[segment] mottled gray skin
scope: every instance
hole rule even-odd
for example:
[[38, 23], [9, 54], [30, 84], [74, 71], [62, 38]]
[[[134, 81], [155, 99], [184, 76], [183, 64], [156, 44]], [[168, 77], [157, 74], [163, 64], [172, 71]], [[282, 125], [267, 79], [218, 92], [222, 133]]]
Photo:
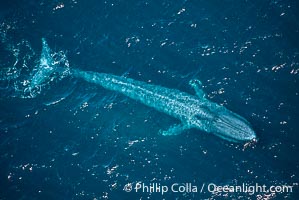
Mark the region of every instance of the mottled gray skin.
[[170, 89], [156, 85], [148, 84], [144, 82], [109, 74], [85, 71], [74, 69], [72, 72], [73, 76], [83, 79], [88, 82], [97, 84], [107, 89], [121, 93], [127, 96], [159, 111], [167, 114], [180, 120], [183, 124], [176, 125], [171, 127], [166, 131], [162, 131], [162, 135], [175, 135], [180, 133], [186, 129], [195, 128], [207, 132], [211, 132], [224, 139], [231, 141], [246, 141], [255, 139], [256, 136], [249, 123], [242, 117], [217, 104], [206, 99], [203, 92], [199, 87], [201, 81], [195, 80], [189, 84], [195, 89], [198, 96], [191, 95], [176, 89]]

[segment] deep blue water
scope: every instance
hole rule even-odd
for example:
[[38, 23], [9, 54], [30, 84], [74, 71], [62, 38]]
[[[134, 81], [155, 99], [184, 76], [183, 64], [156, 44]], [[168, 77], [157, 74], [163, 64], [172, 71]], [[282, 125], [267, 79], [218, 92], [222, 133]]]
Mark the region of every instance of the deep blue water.
[[[298, 199], [299, 165], [298, 109], [299, 95], [298, 83], [299, 65], [299, 40], [298, 2], [274, 0], [270, 1], [214, 1], [109, 1], [82, 0], [42, 1], [20, 1], [1, 2], [0, 7], [0, 93], [0, 199], [215, 199]], [[41, 38], [46, 38], [56, 60], [65, 67], [122, 75], [138, 80], [177, 89], [194, 94], [188, 83], [193, 77], [201, 80], [208, 98], [245, 117], [252, 125], [257, 134], [258, 140], [256, 144], [233, 143], [207, 133], [196, 130], [189, 130], [177, 136], [166, 137], [158, 134], [159, 130], [164, 130], [176, 123], [175, 119], [119, 94], [69, 76], [63, 77], [54, 76], [39, 88], [39, 92], [31, 96], [25, 88], [40, 60]], [[214, 183], [218, 185], [264, 184], [268, 186], [293, 185], [293, 192], [275, 193], [209, 193], [206, 188], [202, 193], [161, 193], [124, 192], [123, 187], [129, 183], [136, 185], [137, 181], [145, 184], [156, 183], [169, 186], [174, 183], [191, 183], [199, 188], [204, 184]]]

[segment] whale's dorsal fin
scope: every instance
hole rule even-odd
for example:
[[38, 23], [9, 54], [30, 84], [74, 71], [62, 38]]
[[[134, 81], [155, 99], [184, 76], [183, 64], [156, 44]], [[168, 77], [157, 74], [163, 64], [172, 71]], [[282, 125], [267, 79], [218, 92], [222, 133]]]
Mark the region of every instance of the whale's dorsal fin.
[[195, 90], [196, 95], [200, 98], [205, 98], [205, 94], [203, 90], [202, 89], [202, 84], [200, 80], [196, 79], [193, 79], [189, 81], [189, 85]]
[[172, 126], [167, 130], [161, 130], [158, 132], [164, 136], [177, 135], [181, 134], [184, 130], [189, 129], [189, 127], [187, 125], [183, 124], [176, 124]]

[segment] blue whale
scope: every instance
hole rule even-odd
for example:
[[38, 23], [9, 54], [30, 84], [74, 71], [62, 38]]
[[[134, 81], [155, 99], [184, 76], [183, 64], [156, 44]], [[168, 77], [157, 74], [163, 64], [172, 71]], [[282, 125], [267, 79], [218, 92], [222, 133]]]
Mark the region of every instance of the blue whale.
[[[84, 80], [90, 83], [99, 85], [106, 89], [115, 91], [148, 106], [153, 108], [158, 111], [162, 112], [180, 120], [181, 124], [176, 124], [172, 126], [167, 130], [161, 130], [160, 133], [166, 136], [179, 134], [186, 130], [194, 128], [205, 132], [212, 133], [219, 137], [232, 142], [251, 141], [256, 140], [256, 135], [248, 121], [239, 115], [218, 104], [211, 101], [206, 98], [205, 94], [201, 88], [201, 82], [196, 79], [189, 81], [190, 86], [194, 88], [196, 96], [176, 89], [172, 89], [139, 81], [129, 78], [103, 73], [88, 71], [84, 71], [77, 69], [70, 69], [70, 75]], [[55, 67], [52, 66], [45, 69], [38, 70], [34, 77], [31, 87], [37, 83], [41, 83], [53, 71], [55, 71]], [[49, 48], [44, 39], [41, 60], [42, 64], [39, 66], [43, 67], [47, 66], [47, 58], [50, 58], [49, 52], [50, 52]]]

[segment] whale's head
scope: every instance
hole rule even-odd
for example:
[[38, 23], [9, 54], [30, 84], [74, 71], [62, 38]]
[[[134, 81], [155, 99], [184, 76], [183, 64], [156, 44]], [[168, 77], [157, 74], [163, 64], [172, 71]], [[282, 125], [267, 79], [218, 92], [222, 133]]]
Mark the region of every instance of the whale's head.
[[234, 113], [224, 108], [225, 109], [220, 109], [223, 111], [218, 112], [211, 122], [211, 132], [212, 132], [216, 135], [224, 139], [235, 142], [250, 141], [256, 141], [256, 135], [252, 128], [247, 120], [237, 114]]

